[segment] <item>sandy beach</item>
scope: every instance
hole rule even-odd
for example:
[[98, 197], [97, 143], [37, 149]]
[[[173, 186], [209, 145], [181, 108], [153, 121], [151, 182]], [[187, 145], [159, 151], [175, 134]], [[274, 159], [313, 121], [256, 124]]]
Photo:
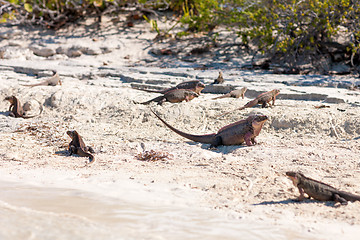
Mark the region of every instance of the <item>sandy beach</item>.
[[[0, 184], [4, 190], [0, 197], [0, 212], [15, 221], [0, 220], [0, 239], [48, 239], [59, 234], [60, 238], [85, 239], [332, 239], [357, 239], [360, 232], [360, 202], [350, 202], [346, 207], [336, 203], [311, 200], [295, 202], [300, 193], [285, 175], [285, 171], [300, 171], [306, 175], [345, 191], [360, 195], [360, 91], [350, 87], [360, 86], [360, 79], [355, 76], [292, 75], [272, 74], [262, 71], [246, 70], [241, 67], [249, 63], [250, 57], [235, 51], [223, 56], [212, 53], [192, 56], [185, 47], [178, 55], [161, 56], [154, 54], [154, 50], [180, 46], [178, 42], [153, 42], [156, 35], [145, 22], [140, 22], [132, 28], [123, 27], [123, 23], [105, 19], [97, 29], [90, 21], [55, 32], [31, 27], [24, 28], [0, 26], [0, 114]], [[209, 149], [210, 145], [193, 142], [178, 135], [167, 128], [150, 112], [150, 107], [173, 126], [188, 133], [197, 134], [215, 133], [223, 126], [247, 118], [250, 114], [261, 113], [270, 117], [259, 134], [256, 146], [236, 145]], [[138, 90], [131, 87], [157, 89], [171, 87], [188, 80], [199, 80], [208, 85], [200, 96], [189, 102], [142, 105], [134, 103], [156, 98], [159, 94]], [[75, 155], [68, 156], [67, 148], [71, 139], [65, 133], [69, 130], [77, 130], [86, 144], [94, 148], [96, 161], [90, 165], [86, 164], [89, 159]], [[218, 119], [220, 114], [242, 106], [259, 94], [274, 89], [281, 89], [273, 108], [255, 107], [233, 112]], [[162, 212], [137, 218], [131, 225], [130, 217], [117, 222], [106, 212], [96, 212], [106, 206], [113, 210], [137, 207], [137, 213], [151, 209], [167, 209]], [[73, 203], [56, 209], [49, 207], [19, 198], [22, 192], [30, 199], [39, 188], [50, 202], [62, 202], [55, 196], [60, 196], [63, 188], [67, 190]], [[42, 115], [29, 119], [8, 117], [9, 102], [2, 99], [15, 94], [21, 102], [30, 104], [28, 115], [37, 115], [43, 107]], [[151, 162], [137, 160], [136, 155], [152, 150], [166, 154], [165, 160]], [[52, 76], [52, 70], [59, 73], [63, 85], [27, 87], [22, 85], [39, 83]], [[212, 98], [241, 87], [248, 87], [244, 99], [227, 98], [214, 100]], [[84, 193], [85, 198], [94, 200], [84, 203], [90, 210], [77, 210], [76, 191]], [[210, 86], [222, 69], [226, 83], [220, 86]], [[35, 223], [21, 219], [22, 214], [34, 217]], [[59, 221], [67, 223], [51, 234]], [[50, 222], [45, 221], [46, 213], [52, 213]], [[226, 39], [228, 33], [224, 32], [218, 39]], [[69, 228], [80, 233], [67, 233]], [[121, 224], [126, 224], [122, 230], [117, 227]], [[92, 229], [91, 234], [86, 235], [87, 229]], [[23, 228], [15, 227], [20, 221]], [[94, 216], [90, 214], [93, 205]]]

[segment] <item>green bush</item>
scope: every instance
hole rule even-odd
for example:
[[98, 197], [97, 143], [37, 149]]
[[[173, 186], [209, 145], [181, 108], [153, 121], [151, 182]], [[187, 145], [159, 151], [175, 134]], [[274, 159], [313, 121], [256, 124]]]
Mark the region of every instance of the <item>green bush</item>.
[[[256, 50], [271, 56], [279, 55], [292, 57], [293, 61], [301, 54], [315, 55], [319, 53], [334, 52], [341, 52], [346, 60], [353, 64], [359, 62], [360, 20], [360, 1], [346, 0], [173, 0], [135, 0], [131, 1], [121, 0], [53, 0], [44, 1], [36, 0], [0, 0], [0, 4], [7, 4], [0, 13], [0, 22], [16, 19], [55, 28], [65, 22], [72, 22], [79, 18], [93, 14], [100, 17], [103, 12], [113, 12], [108, 9], [114, 8], [116, 12], [120, 12], [121, 6], [130, 5], [137, 6], [141, 9], [146, 9], [150, 11], [158, 11], [171, 10], [179, 15], [179, 22], [188, 29], [179, 35], [185, 35], [191, 32], [206, 31], [216, 31], [216, 26], [224, 26], [236, 33], [242, 38], [243, 43]], [[153, 25], [157, 21], [146, 18]], [[156, 30], [160, 32], [156, 23]]]

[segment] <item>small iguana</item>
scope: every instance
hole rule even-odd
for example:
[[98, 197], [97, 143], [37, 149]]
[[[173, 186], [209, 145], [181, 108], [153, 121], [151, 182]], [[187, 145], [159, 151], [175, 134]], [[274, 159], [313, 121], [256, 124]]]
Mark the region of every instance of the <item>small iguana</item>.
[[274, 106], [276, 97], [280, 92], [280, 90], [276, 89], [275, 89], [268, 92], [263, 93], [259, 95], [253, 100], [249, 102], [242, 107], [239, 108], [225, 113], [219, 116], [220, 117], [232, 112], [236, 110], [241, 110], [246, 108], [250, 108], [255, 106], [259, 104], [261, 104], [263, 108], [267, 106], [268, 103], [270, 107], [271, 106], [270, 102], [272, 101], [272, 106]]
[[224, 83], [224, 80], [222, 71], [219, 71], [219, 74], [217, 80], [216, 78], [212, 84], [220, 84]]
[[201, 82], [198, 80], [192, 80], [194, 81], [189, 81], [183, 82], [179, 84], [174, 87], [168, 88], [163, 90], [159, 90], [141, 89], [135, 88], [135, 89], [144, 91], [149, 92], [159, 93], [164, 94], [169, 91], [177, 89], [184, 89], [192, 91], [197, 93], [200, 94], [201, 92], [205, 87], [205, 85]]
[[54, 75], [48, 79], [42, 82], [36, 84], [24, 85], [21, 86], [25, 86], [30, 87], [41, 86], [55, 86], [59, 84], [60, 85], [62, 85], [62, 83], [60, 79], [60, 77], [58, 73], [58, 72], [53, 71]]
[[10, 102], [9, 112], [10, 110], [9, 116], [17, 118], [21, 118], [20, 117], [25, 119], [32, 118], [38, 116], [42, 113], [43, 109], [40, 103], [40, 112], [38, 115], [30, 116], [26, 116], [26, 112], [24, 111], [23, 107], [18, 99], [14, 96], [9, 96], [4, 99]]
[[72, 131], [67, 131], [67, 133], [70, 137], [72, 139], [69, 145], [68, 152], [69, 150], [69, 155], [76, 154], [83, 157], [89, 157], [89, 163], [91, 163], [95, 162], [95, 157], [91, 154], [89, 153], [95, 153], [95, 152], [92, 147], [86, 146], [82, 138], [78, 133], [78, 132], [74, 130]]
[[244, 95], [247, 89], [246, 87], [241, 88], [243, 89], [239, 89], [233, 90], [230, 92], [221, 96], [213, 98], [213, 100], [217, 99], [226, 98], [237, 98], [242, 97], [242, 99], [244, 99]]
[[190, 101], [196, 97], [197, 97], [200, 95], [195, 92], [184, 89], [175, 89], [165, 93], [161, 96], [155, 98], [145, 102], [140, 103], [140, 104], [144, 104], [146, 105], [151, 103], [152, 102], [158, 102], [159, 106], [160, 105], [166, 101], [173, 103], [176, 103], [181, 102], [185, 100], [186, 102]]
[[313, 198], [320, 201], [332, 201], [339, 202], [343, 205], [347, 205], [347, 201], [360, 201], [360, 196], [350, 193], [343, 191], [338, 190], [330, 185], [324, 183], [307, 177], [302, 174], [303, 173], [290, 171], [285, 173], [293, 182], [294, 186], [298, 188], [300, 195], [298, 198], [299, 202], [305, 199], [304, 193], [306, 193], [309, 198]]
[[251, 146], [257, 144], [255, 137], [259, 135], [263, 125], [268, 118], [267, 116], [263, 115], [252, 115], [245, 119], [228, 125], [223, 127], [216, 133], [209, 134], [203, 135], [194, 135], [183, 132], [171, 126], [151, 109], [155, 116], [161, 121], [169, 128], [173, 131], [181, 136], [193, 141], [207, 144], [211, 144], [210, 148], [215, 147], [222, 145], [239, 145], [245, 142], [247, 146]]

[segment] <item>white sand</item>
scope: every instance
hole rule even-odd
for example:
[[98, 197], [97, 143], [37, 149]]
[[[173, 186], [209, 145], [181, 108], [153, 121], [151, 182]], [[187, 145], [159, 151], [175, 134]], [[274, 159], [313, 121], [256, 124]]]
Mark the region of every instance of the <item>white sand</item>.
[[[41, 35], [37, 30], [29, 31], [28, 35], [13, 35], [11, 39], [4, 39], [0, 45], [14, 52], [11, 58], [0, 60], [0, 100], [10, 95], [15, 95], [23, 102], [32, 101], [31, 115], [38, 112], [37, 101], [44, 105], [44, 111], [41, 116], [30, 119], [16, 119], [7, 116], [8, 101], [0, 101], [0, 144], [1, 178], [59, 187], [82, 186], [87, 190], [91, 184], [98, 186], [127, 179], [154, 189], [168, 189], [174, 195], [172, 200], [164, 199], [167, 203], [180, 200], [189, 205], [194, 203], [193, 194], [199, 207], [221, 212], [231, 218], [247, 219], [276, 228], [287, 229], [318, 239], [356, 239], [360, 232], [360, 202], [350, 203], [345, 207], [311, 200], [300, 203], [290, 201], [298, 196], [298, 192], [284, 174], [288, 170], [301, 171], [308, 176], [325, 182], [343, 190], [360, 194], [360, 107], [359, 92], [341, 88], [289, 86], [283, 85], [282, 81], [297, 82], [320, 79], [342, 81], [358, 81], [352, 77], [302, 76], [274, 75], [228, 68], [223, 70], [226, 84], [237, 86], [248, 86], [249, 94], [279, 88], [285, 99], [278, 99], [274, 108], [262, 109], [258, 107], [234, 112], [221, 119], [215, 118], [219, 114], [243, 105], [252, 98], [210, 100], [217, 95], [206, 93], [188, 103], [151, 105], [162, 117], [175, 127], [189, 133], [202, 134], [215, 132], [223, 126], [244, 118], [251, 113], [263, 113], [270, 117], [257, 139], [259, 144], [253, 147], [241, 146], [223, 146], [215, 150], [208, 150], [209, 145], [196, 143], [186, 140], [168, 129], [152, 115], [147, 106], [134, 104], [133, 101], [142, 101], [156, 97], [157, 93], [148, 93], [130, 88], [130, 82], [145, 83], [167, 87], [188, 80], [199, 78], [209, 85], [217, 76], [217, 69], [197, 70], [190, 68], [156, 68], [164, 61], [149, 55], [148, 50], [155, 33], [149, 32], [147, 24], [139, 24], [134, 29], [123, 31], [120, 27], [104, 24], [101, 30], [85, 34], [84, 27], [72, 30], [73, 38], [65, 29], [54, 35], [48, 33]], [[112, 52], [72, 58], [59, 54], [49, 58], [35, 56], [27, 47], [35, 42], [53, 48], [61, 47], [84, 46], [98, 49], [107, 46]], [[83, 136], [86, 144], [95, 148], [96, 162], [89, 167], [84, 167], [87, 159], [75, 156], [67, 156], [67, 146], [70, 140], [65, 131], [75, 129]], [[149, 150], [167, 152], [172, 155], [166, 162], [141, 162], [134, 157], [142, 151], [142, 144]], [[63, 82], [62, 86], [44, 86], [29, 88], [18, 85], [40, 82], [52, 74], [49, 70], [58, 70]], [[320, 101], [290, 100], [295, 97], [307, 95], [323, 94], [339, 103], [332, 104]], [[2, 27], [1, 31], [17, 32], [15, 27], [11, 29]], [[321, 103], [331, 108], [315, 109]], [[37, 72], [42, 78], [24, 74]], [[184, 193], [177, 193], [177, 187]], [[286, 239], [286, 231], [282, 237]]]

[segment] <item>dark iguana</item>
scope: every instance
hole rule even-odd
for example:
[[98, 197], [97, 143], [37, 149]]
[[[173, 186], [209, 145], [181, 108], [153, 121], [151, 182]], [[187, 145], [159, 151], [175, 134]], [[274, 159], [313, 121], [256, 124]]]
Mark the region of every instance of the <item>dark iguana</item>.
[[14, 96], [9, 96], [4, 99], [5, 100], [9, 101], [10, 103], [9, 112], [10, 110], [9, 116], [17, 118], [26, 118], [24, 119], [32, 118], [38, 116], [42, 113], [43, 109], [40, 103], [40, 112], [38, 115], [30, 116], [26, 116], [26, 112], [24, 111], [23, 107], [18, 99], [13, 95]]
[[289, 171], [285, 173], [292, 181], [294, 185], [299, 189], [300, 195], [298, 198], [299, 201], [302, 201], [305, 197], [304, 193], [306, 193], [309, 198], [313, 198], [320, 201], [332, 201], [339, 202], [343, 205], [347, 205], [347, 201], [360, 201], [360, 196], [350, 193], [343, 191], [338, 190], [330, 185], [324, 183], [307, 177], [302, 174], [303, 173]]
[[159, 90], [141, 89], [135, 88], [135, 89], [144, 91], [149, 92], [159, 93], [164, 94], [169, 91], [177, 89], [184, 89], [196, 92], [196, 93], [200, 94], [201, 92], [205, 87], [205, 85], [201, 82], [198, 80], [192, 80], [194, 81], [189, 81], [183, 82], [179, 84], [174, 87], [168, 88], [163, 90]]
[[238, 89], [232, 90], [232, 91], [228, 93], [218, 97], [213, 98], [213, 100], [217, 99], [226, 98], [237, 98], [242, 97], [242, 99], [244, 99], [244, 95], [247, 89], [248, 88], [244, 87], [240, 89]]
[[26, 85], [21, 85], [24, 86], [30, 87], [41, 86], [55, 86], [59, 84], [60, 85], [62, 85], [62, 83], [60, 79], [60, 77], [58, 73], [59, 72], [53, 71], [54, 75], [46, 80], [42, 82], [34, 84]]
[[139, 104], [149, 104], [152, 102], [158, 102], [160, 105], [166, 101], [173, 103], [176, 103], [181, 102], [185, 100], [186, 102], [190, 101], [196, 97], [197, 97], [200, 95], [195, 92], [184, 89], [176, 89], [169, 91], [164, 94], [163, 95], [150, 100]]
[[219, 76], [218, 74], [217, 80], [216, 78], [212, 84], [221, 84], [225, 82], [225, 80], [224, 80], [222, 71], [219, 71]]
[[76, 130], [72, 130], [74, 131], [67, 131], [67, 133], [70, 137], [72, 139], [69, 145], [68, 152], [69, 150], [69, 155], [76, 154], [83, 157], [88, 157], [89, 159], [89, 163], [91, 163], [95, 162], [95, 157], [91, 154], [89, 153], [95, 153], [95, 152], [92, 147], [86, 146], [84, 142], [81, 137]]
[[222, 145], [239, 145], [245, 142], [247, 146], [255, 145], [257, 143], [255, 137], [259, 135], [263, 125], [268, 118], [267, 116], [263, 115], [252, 115], [245, 119], [228, 125], [222, 128], [216, 133], [209, 134], [203, 135], [195, 135], [186, 133], [179, 130], [171, 126], [151, 109], [151, 110], [159, 120], [163, 122], [170, 129], [181, 136], [193, 141], [212, 145], [209, 147], [216, 147]]
[[219, 116], [223, 116], [227, 114], [236, 110], [241, 110], [246, 108], [250, 108], [255, 106], [259, 104], [261, 104], [263, 108], [267, 106], [268, 103], [271, 106], [270, 102], [272, 101], [272, 105], [274, 106], [276, 97], [280, 92], [280, 90], [276, 89], [263, 93], [259, 95], [254, 99], [246, 104], [242, 107], [239, 108], [225, 113]]

